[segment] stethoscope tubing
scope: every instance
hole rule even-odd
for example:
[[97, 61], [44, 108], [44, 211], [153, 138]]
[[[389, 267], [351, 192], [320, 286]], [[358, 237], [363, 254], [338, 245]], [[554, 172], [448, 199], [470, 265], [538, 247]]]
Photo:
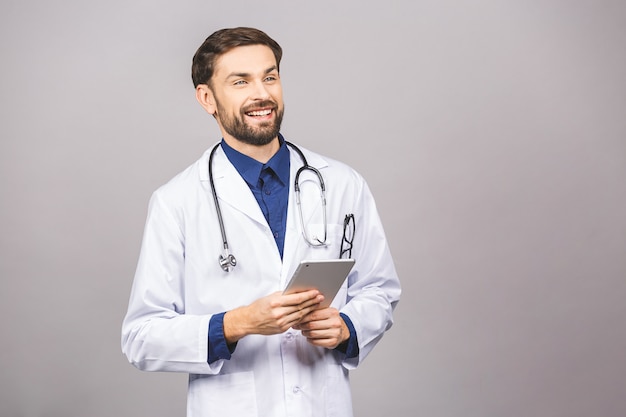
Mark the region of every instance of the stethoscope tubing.
[[[300, 201], [300, 193], [299, 178], [301, 173], [306, 170], [314, 172], [318, 178], [320, 185], [320, 191], [323, 208], [324, 224], [326, 224], [326, 209], [325, 186], [322, 174], [314, 167], [309, 165], [307, 160], [302, 151], [295, 145], [289, 141], [285, 141], [286, 144], [296, 151], [303, 162], [303, 166], [297, 170], [294, 181], [294, 188], [296, 195], [296, 201], [298, 206], [303, 234], [305, 240], [310, 246], [317, 247], [326, 245], [326, 228], [324, 231], [324, 239], [320, 241], [317, 237], [313, 238], [318, 242], [313, 242], [307, 235], [304, 223]], [[213, 178], [213, 158], [216, 151], [221, 143], [217, 143], [211, 150], [208, 161], [208, 167], [209, 181], [220, 229], [223, 245], [223, 251], [218, 260], [221, 267], [225, 272], [229, 272], [232, 267], [236, 266], [237, 261], [233, 254], [230, 253], [220, 206]]]

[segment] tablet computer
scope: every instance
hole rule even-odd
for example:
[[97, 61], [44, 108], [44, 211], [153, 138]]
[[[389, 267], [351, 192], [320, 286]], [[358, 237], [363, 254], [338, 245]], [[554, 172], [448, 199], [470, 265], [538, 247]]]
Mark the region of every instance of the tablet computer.
[[301, 261], [295, 272], [283, 293], [286, 294], [303, 291], [311, 289], [317, 289], [326, 297], [321, 304], [322, 308], [330, 305], [355, 263], [355, 259], [327, 259], [325, 260], [305, 260]]

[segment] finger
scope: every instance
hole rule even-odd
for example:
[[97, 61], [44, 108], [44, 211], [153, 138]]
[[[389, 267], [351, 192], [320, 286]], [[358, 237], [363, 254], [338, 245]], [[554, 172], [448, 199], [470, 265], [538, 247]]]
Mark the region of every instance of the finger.
[[337, 340], [341, 337], [341, 333], [338, 329], [332, 328], [321, 328], [319, 329], [305, 329], [301, 330], [302, 335], [308, 339], [317, 340], [321, 340], [330, 339]]
[[334, 347], [338, 345], [338, 338], [334, 335], [324, 335], [314, 333], [306, 337], [308, 342], [312, 344], [317, 346], [328, 347]]
[[282, 302], [284, 306], [300, 306], [307, 303], [315, 303], [316, 298], [321, 295], [319, 291], [315, 289], [307, 291], [289, 294], [283, 296], [283, 300]]
[[301, 303], [300, 308], [301, 310], [308, 309], [315, 310], [319, 309], [319, 307], [320, 303], [324, 301], [325, 297], [321, 294], [319, 294], [314, 298], [309, 300], [303, 303]]
[[317, 302], [309, 305], [300, 309], [299, 312], [301, 315], [300, 320], [306, 319], [308, 321], [313, 320], [317, 320], [320, 318], [317, 318], [315, 313], [319, 310], [320, 306], [320, 302]]
[[294, 306], [289, 306], [286, 315], [297, 315], [299, 321], [311, 313], [319, 309], [319, 304], [324, 300], [323, 295], [320, 294], [315, 298]]
[[335, 314], [336, 310], [332, 308], [325, 307], [321, 308], [317, 307], [310, 312], [305, 318], [303, 318], [302, 322], [326, 321], [335, 320], [339, 318], [338, 313]]
[[296, 325], [299, 325], [303, 318], [307, 317], [310, 313], [312, 311], [316, 308], [317, 305], [313, 305], [304, 308], [294, 307], [290, 307], [291, 312], [290, 310], [287, 314], [286, 318], [290, 324], [291, 328]]

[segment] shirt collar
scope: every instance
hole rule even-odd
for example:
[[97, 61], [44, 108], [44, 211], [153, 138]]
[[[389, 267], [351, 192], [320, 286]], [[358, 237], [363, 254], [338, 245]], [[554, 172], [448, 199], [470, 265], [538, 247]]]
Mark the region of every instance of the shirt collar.
[[280, 146], [278, 150], [265, 165], [231, 147], [222, 138], [221, 145], [228, 159], [247, 183], [256, 188], [262, 170], [268, 167], [272, 169], [284, 186], [289, 182], [290, 154], [283, 136], [279, 134], [279, 138]]

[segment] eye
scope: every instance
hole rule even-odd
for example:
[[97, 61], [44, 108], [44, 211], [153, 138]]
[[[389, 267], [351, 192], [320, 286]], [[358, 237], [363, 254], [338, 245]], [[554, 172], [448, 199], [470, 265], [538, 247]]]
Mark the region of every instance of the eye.
[[263, 80], [266, 82], [273, 82], [278, 80], [278, 77], [274, 75], [269, 75]]
[[248, 83], [244, 80], [238, 80], [234, 82], [233, 85], [238, 86], [247, 84]]

